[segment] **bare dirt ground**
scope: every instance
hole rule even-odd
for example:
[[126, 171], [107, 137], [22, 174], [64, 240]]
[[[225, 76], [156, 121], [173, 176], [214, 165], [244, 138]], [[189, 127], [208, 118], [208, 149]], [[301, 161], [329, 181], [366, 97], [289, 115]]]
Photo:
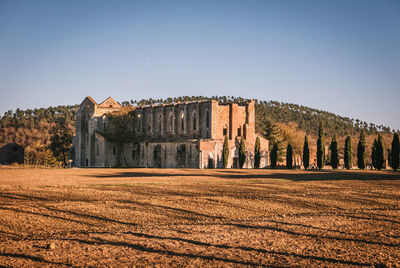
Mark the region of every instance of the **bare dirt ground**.
[[34, 266], [114, 266], [278, 266], [316, 267], [357, 266], [400, 267], [400, 172], [347, 171], [241, 170], [137, 169], [32, 169], [0, 167], [0, 266], [11, 267]]

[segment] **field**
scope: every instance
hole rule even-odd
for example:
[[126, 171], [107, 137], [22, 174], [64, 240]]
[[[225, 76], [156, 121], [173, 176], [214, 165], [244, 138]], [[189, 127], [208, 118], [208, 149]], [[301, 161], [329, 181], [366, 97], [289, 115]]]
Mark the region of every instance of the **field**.
[[275, 266], [319, 267], [356, 266], [400, 266], [400, 172], [344, 171], [246, 170], [133, 169], [37, 169], [0, 167], [0, 266], [10, 267], [35, 266], [113, 266]]

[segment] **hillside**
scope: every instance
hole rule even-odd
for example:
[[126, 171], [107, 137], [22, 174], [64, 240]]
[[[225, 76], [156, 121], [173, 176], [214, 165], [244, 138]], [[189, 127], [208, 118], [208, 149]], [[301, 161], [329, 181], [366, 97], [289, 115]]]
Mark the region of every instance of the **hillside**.
[[[320, 121], [324, 121], [327, 138], [327, 144], [330, 144], [330, 138], [335, 133], [339, 136], [339, 141], [344, 140], [344, 137], [349, 135], [353, 136], [353, 142], [357, 142], [359, 134], [363, 129], [368, 135], [367, 140], [372, 141], [377, 132], [386, 133], [385, 143], [388, 147], [390, 141], [389, 134], [391, 130], [389, 127], [361, 121], [357, 119], [352, 119], [321, 110], [295, 104], [272, 101], [266, 101], [256, 100], [256, 132], [269, 136], [271, 129], [274, 128], [278, 131], [285, 145], [288, 141], [293, 145], [295, 152], [301, 153], [302, 145], [305, 133], [309, 135], [312, 143], [315, 136], [318, 130], [318, 125]], [[71, 128], [75, 128], [75, 116], [79, 105], [69, 105], [67, 106], [62, 106], [43, 108], [11, 111], [7, 111], [0, 119], [0, 145], [15, 142], [31, 150], [39, 144], [44, 145], [49, 143], [50, 136], [49, 131], [57, 118], [62, 117], [67, 118]], [[125, 101], [121, 102], [123, 106], [133, 105], [166, 104], [177, 102], [185, 102], [213, 99], [223, 102], [228, 102], [245, 101], [246, 99], [240, 97], [226, 96], [215, 96], [211, 97], [195, 96], [184, 96], [175, 98], [159, 99], [148, 99]]]

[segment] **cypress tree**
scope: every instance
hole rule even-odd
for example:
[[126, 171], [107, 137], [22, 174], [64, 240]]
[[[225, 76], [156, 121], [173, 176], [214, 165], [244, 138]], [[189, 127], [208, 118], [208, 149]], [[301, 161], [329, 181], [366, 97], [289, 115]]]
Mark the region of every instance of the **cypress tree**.
[[391, 165], [393, 169], [393, 170], [397, 170], [399, 168], [400, 162], [399, 164], [400, 154], [400, 146], [399, 137], [398, 133], [394, 133], [393, 140], [392, 139], [391, 157]]
[[245, 140], [243, 136], [242, 136], [240, 141], [239, 148], [239, 168], [243, 168], [246, 158], [246, 153]]
[[318, 137], [317, 144], [317, 165], [319, 169], [320, 169], [324, 168], [325, 162], [325, 137], [324, 126], [322, 122], [322, 120], [319, 125]]
[[260, 139], [258, 136], [256, 139], [254, 153], [254, 168], [259, 168], [260, 164], [261, 155], [260, 150]]
[[380, 170], [383, 168], [384, 160], [384, 150], [382, 137], [379, 133], [378, 135], [378, 139], [376, 153], [376, 167], [379, 171]]
[[308, 169], [309, 165], [309, 149], [308, 136], [306, 135], [305, 137], [303, 149], [303, 164], [305, 169]]
[[377, 150], [378, 142], [376, 138], [375, 137], [372, 148], [372, 153], [371, 157], [372, 161], [372, 165], [376, 170], [377, 168]]
[[365, 169], [365, 153], [366, 147], [365, 134], [363, 130], [360, 135], [360, 137], [357, 148], [357, 164], [359, 169]]
[[339, 164], [338, 146], [336, 135], [335, 133], [334, 136], [332, 138], [331, 145], [330, 143], [331, 157], [331, 165], [333, 169], [337, 169]]
[[289, 143], [287, 147], [286, 158], [286, 164], [288, 169], [291, 169], [293, 166], [293, 152], [291, 144]]
[[226, 168], [227, 168], [228, 164], [229, 154], [229, 145], [227, 136], [226, 135], [224, 140], [223, 147], [223, 167]]
[[284, 137], [278, 125], [271, 120], [267, 118], [266, 117], [264, 123], [265, 125], [264, 130], [266, 139], [268, 139], [271, 145], [272, 144], [277, 144], [277, 149], [278, 147], [277, 154], [277, 162], [279, 158], [280, 159], [283, 159], [283, 157], [285, 146]]
[[352, 137], [348, 136], [345, 141], [344, 162], [346, 170], [347, 169], [351, 169], [352, 167], [352, 153], [351, 138]]
[[271, 168], [276, 168], [277, 162], [278, 145], [275, 143], [273, 146], [273, 147], [271, 151], [270, 157], [271, 161]]

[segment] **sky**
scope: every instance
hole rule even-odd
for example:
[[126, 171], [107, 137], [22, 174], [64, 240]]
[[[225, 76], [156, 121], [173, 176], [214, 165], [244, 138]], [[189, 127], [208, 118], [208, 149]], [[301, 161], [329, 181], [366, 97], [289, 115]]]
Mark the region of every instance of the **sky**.
[[308, 1], [287, 0], [271, 1], [266, 0], [160, 1], [40, 0], [0, 0], [0, 115], [9, 110], [80, 104], [87, 95], [100, 102], [110, 96], [119, 101], [148, 98], [162, 98], [186, 95], [221, 96], [226, 95], [294, 103], [339, 114], [348, 117], [400, 129], [400, 1], [339, 0], [333, 1], [322, 0]]

